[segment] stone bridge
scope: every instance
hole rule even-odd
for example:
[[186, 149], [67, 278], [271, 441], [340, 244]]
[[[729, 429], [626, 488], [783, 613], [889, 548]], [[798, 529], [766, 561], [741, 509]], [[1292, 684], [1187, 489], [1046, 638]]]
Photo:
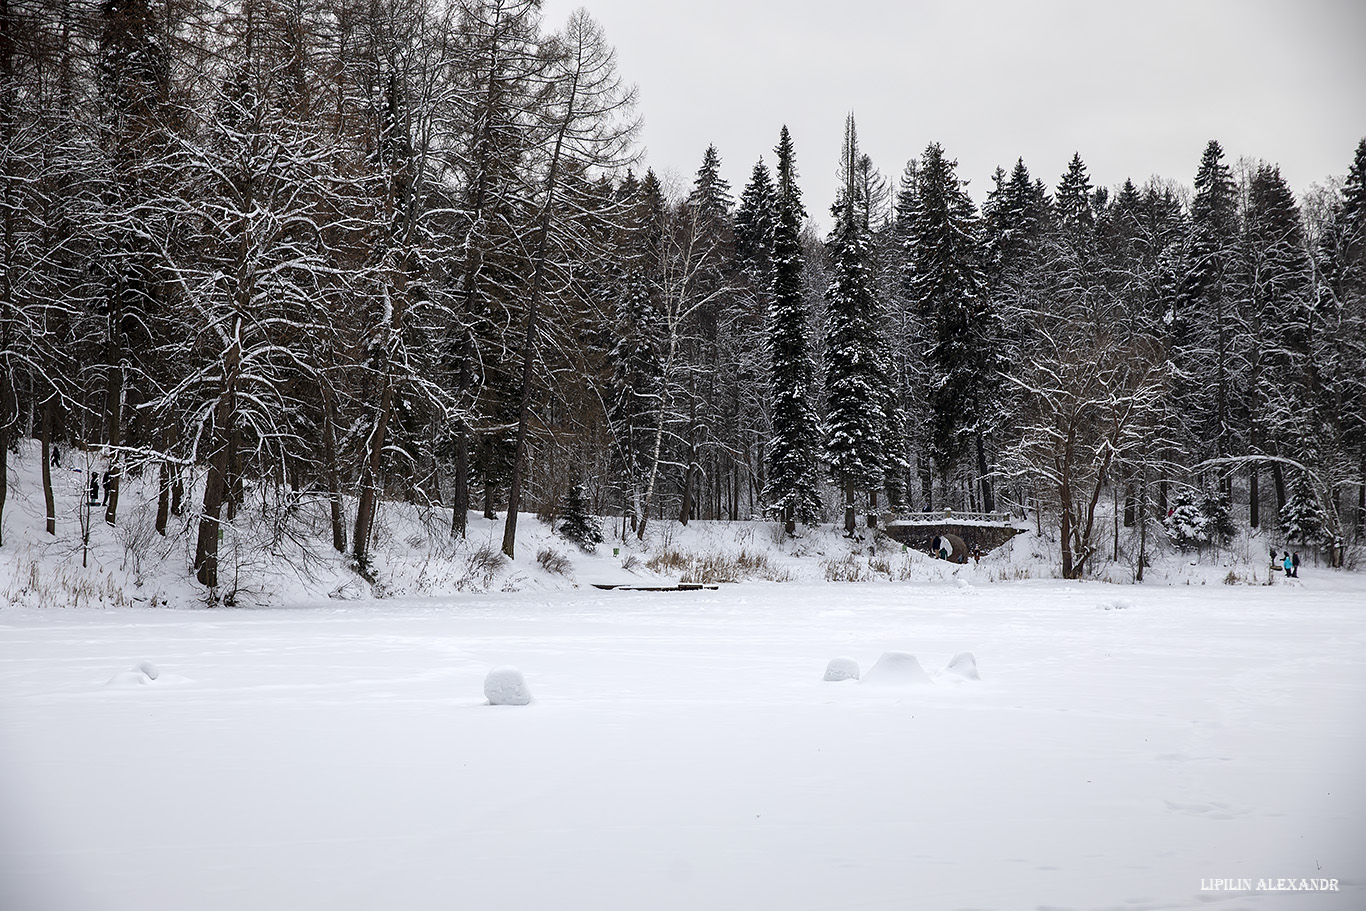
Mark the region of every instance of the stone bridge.
[[931, 543], [937, 536], [952, 534], [962, 539], [970, 551], [978, 549], [984, 554], [1000, 546], [1025, 529], [1014, 526], [1008, 513], [975, 513], [944, 510], [932, 512], [908, 513], [887, 513], [878, 518], [878, 528], [891, 538], [912, 548], [927, 552], [931, 551]]

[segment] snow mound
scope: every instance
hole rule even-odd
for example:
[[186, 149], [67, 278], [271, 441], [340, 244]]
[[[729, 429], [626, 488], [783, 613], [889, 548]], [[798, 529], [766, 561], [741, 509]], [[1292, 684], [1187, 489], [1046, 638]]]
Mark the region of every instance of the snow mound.
[[504, 666], [490, 670], [484, 681], [484, 693], [490, 705], [525, 705], [530, 703], [532, 698], [522, 673], [516, 667]]
[[1101, 602], [1096, 606], [1100, 609], [1107, 610], [1119, 610], [1133, 608], [1134, 604], [1131, 600], [1123, 598], [1117, 598]]
[[145, 660], [140, 662], [130, 669], [115, 674], [104, 686], [118, 688], [130, 688], [142, 686], [153, 683], [160, 676], [160, 672], [156, 665], [149, 661]]
[[929, 684], [931, 680], [914, 655], [902, 652], [886, 652], [880, 657], [867, 674], [863, 677], [861, 682], [867, 684], [903, 686]]
[[944, 673], [968, 680], [981, 680], [974, 655], [968, 652], [956, 654], [944, 669]]
[[835, 682], [847, 680], [858, 680], [860, 676], [859, 664], [854, 659], [845, 657], [837, 657], [830, 660], [825, 671], [823, 680], [827, 682]]

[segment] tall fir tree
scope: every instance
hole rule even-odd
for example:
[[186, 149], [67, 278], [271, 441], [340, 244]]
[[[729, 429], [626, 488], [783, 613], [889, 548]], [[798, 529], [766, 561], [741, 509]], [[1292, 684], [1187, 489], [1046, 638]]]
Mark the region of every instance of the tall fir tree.
[[[1247, 181], [1238, 259], [1230, 271], [1236, 270], [1242, 306], [1240, 316], [1249, 329], [1241, 358], [1246, 365], [1246, 394], [1238, 423], [1245, 425], [1250, 456], [1281, 455], [1310, 464], [1318, 464], [1323, 425], [1311, 339], [1314, 333], [1310, 293], [1310, 266], [1299, 213], [1293, 195], [1278, 168], [1261, 163]], [[1250, 477], [1250, 520], [1255, 526], [1260, 524], [1259, 462], [1253, 462]], [[1278, 464], [1274, 467], [1278, 509], [1284, 506], [1287, 494]]]
[[814, 369], [809, 350], [809, 331], [802, 277], [804, 261], [801, 239], [802, 224], [806, 215], [797, 181], [795, 153], [788, 128], [783, 126], [777, 148], [776, 217], [772, 232], [772, 293], [768, 319], [769, 375], [772, 433], [766, 449], [767, 479], [763, 497], [770, 514], [781, 521], [789, 534], [798, 522], [812, 524], [820, 520], [821, 506], [819, 494], [819, 421], [812, 402]]
[[[1175, 322], [1174, 387], [1179, 435], [1187, 451], [1198, 461], [1228, 458], [1239, 449], [1239, 427], [1234, 420], [1245, 372], [1242, 354], [1246, 328], [1240, 322], [1233, 268], [1238, 234], [1235, 185], [1221, 145], [1212, 139], [1203, 153], [1195, 179], [1195, 191], [1191, 204], [1191, 227]], [[1225, 495], [1231, 495], [1231, 473], [1219, 470], [1219, 484]]]
[[847, 117], [839, 175], [842, 183], [831, 211], [835, 222], [828, 244], [833, 274], [826, 296], [825, 400], [826, 404], [824, 451], [830, 474], [843, 496], [845, 532], [852, 535], [861, 494], [869, 510], [876, 509], [876, 492], [883, 484], [883, 379], [877, 363], [882, 350], [878, 342], [878, 308], [871, 269], [872, 243], [866, 220], [867, 207], [858, 178], [860, 158], [855, 121], [852, 114]]
[[999, 377], [1005, 366], [1001, 359], [1002, 325], [988, 295], [979, 218], [961, 180], [955, 175], [956, 161], [947, 158], [938, 143], [928, 145], [919, 164], [917, 200], [907, 239], [906, 286], [921, 318], [934, 328], [927, 360], [930, 368], [927, 424], [931, 453], [947, 494], [953, 475], [967, 456], [976, 455], [973, 473], [985, 509], [995, 508], [988, 477], [987, 442], [992, 427]]

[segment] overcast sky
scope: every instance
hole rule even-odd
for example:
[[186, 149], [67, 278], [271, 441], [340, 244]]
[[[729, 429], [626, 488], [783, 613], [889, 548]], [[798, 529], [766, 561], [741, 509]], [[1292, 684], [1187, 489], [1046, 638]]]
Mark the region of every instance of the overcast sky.
[[863, 149], [890, 179], [934, 140], [956, 159], [975, 201], [981, 203], [996, 165], [1008, 168], [1022, 155], [1032, 174], [1054, 187], [1075, 150], [1081, 154], [1096, 185], [1116, 186], [1129, 176], [1138, 184], [1155, 174], [1190, 184], [1207, 140], [1219, 139], [1231, 164], [1244, 155], [1276, 162], [1296, 192], [1348, 169], [1357, 143], [1366, 133], [1366, 2], [1359, 0], [1070, 2], [1015, 0], [828, 0], [544, 0], [546, 26], [558, 29], [573, 8], [586, 5], [617, 49], [621, 73], [639, 88], [646, 163], [687, 188], [709, 142], [716, 145], [737, 198], [760, 154], [772, 168], [779, 129], [785, 122], [792, 131], [807, 208], [824, 223], [833, 195], [844, 117], [854, 111]]

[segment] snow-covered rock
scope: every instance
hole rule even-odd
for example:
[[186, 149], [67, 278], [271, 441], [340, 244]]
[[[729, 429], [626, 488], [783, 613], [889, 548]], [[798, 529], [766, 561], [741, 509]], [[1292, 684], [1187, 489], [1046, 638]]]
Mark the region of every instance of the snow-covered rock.
[[969, 680], [981, 680], [974, 655], [968, 652], [956, 654], [944, 669], [945, 674]]
[[1104, 610], [1119, 610], [1132, 608], [1134, 605], [1132, 601], [1124, 598], [1118, 598], [1100, 602], [1097, 607]]
[[490, 705], [525, 705], [531, 702], [532, 697], [522, 673], [516, 667], [504, 666], [490, 670], [484, 682], [484, 693]]
[[827, 665], [823, 680], [827, 682], [835, 682], [847, 680], [858, 680], [860, 676], [859, 664], [854, 659], [846, 657], [837, 657], [831, 659]]
[[903, 686], [928, 684], [932, 682], [914, 655], [902, 652], [885, 652], [862, 679], [861, 683], [866, 684]]

